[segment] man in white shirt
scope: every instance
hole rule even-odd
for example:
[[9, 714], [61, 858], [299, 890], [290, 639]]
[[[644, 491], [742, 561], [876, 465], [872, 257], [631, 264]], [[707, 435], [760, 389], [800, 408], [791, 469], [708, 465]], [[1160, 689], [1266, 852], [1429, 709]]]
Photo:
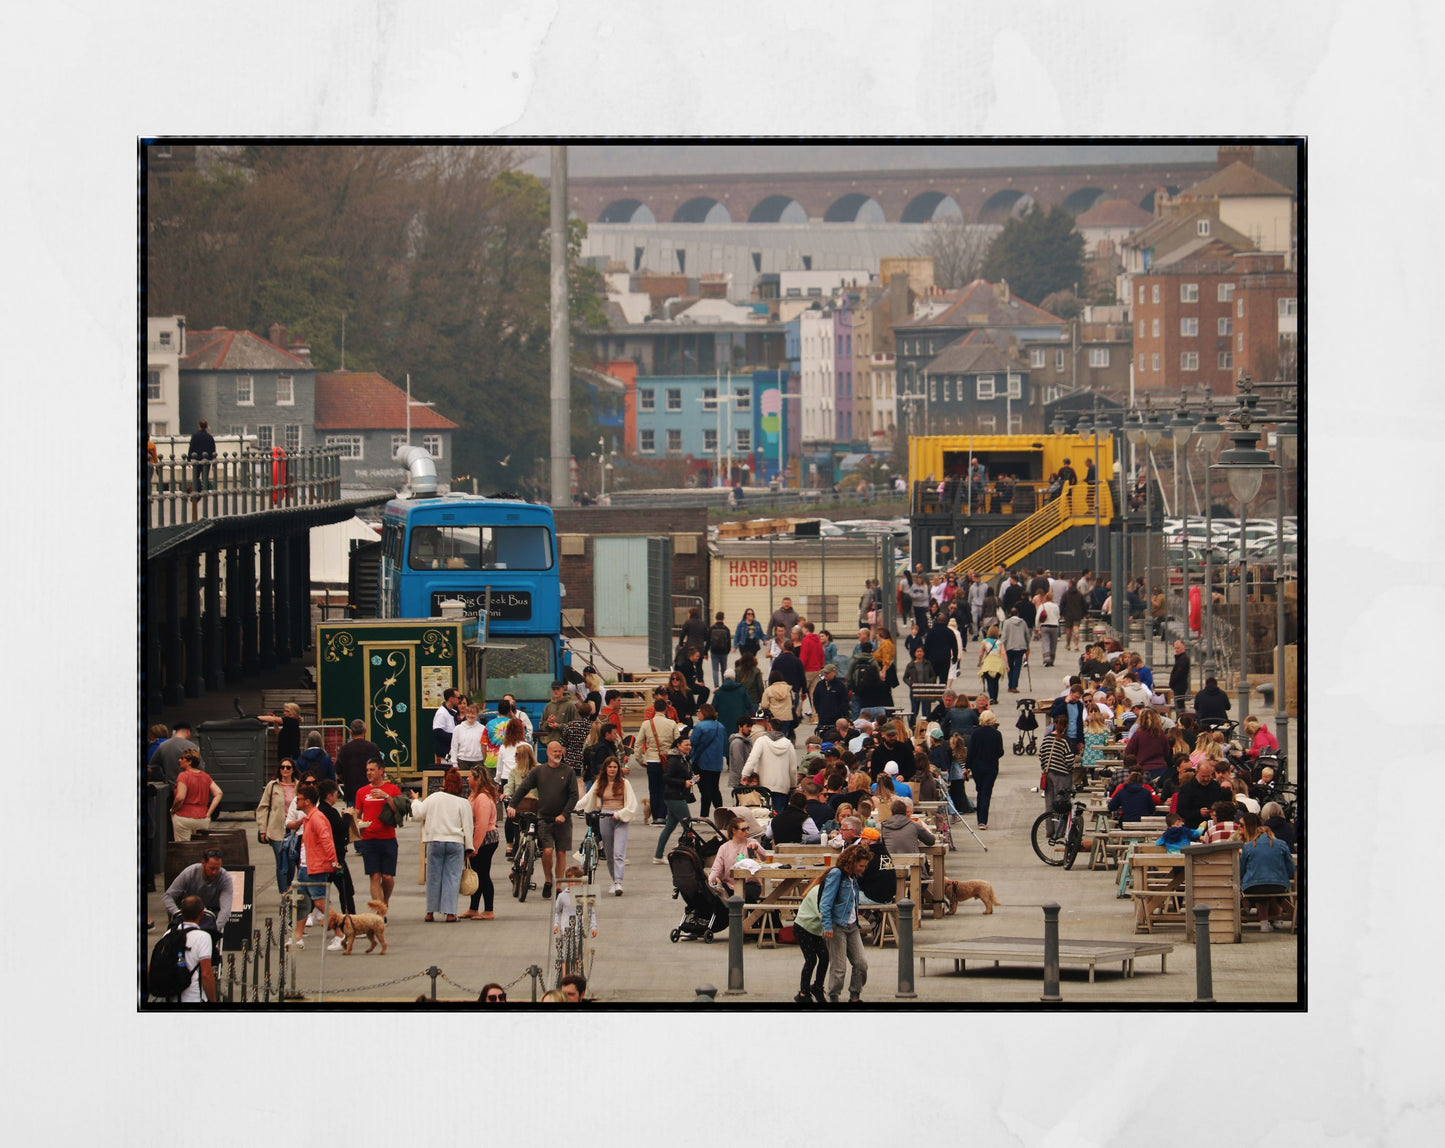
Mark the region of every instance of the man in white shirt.
[[193, 972], [192, 979], [179, 998], [182, 1003], [216, 1002], [217, 998], [211, 935], [200, 925], [205, 908], [200, 896], [190, 895], [182, 899], [180, 906], [182, 921], [180, 926], [186, 934], [186, 964]]
[[1058, 604], [1051, 598], [1046, 597], [1040, 605], [1036, 620], [1042, 642], [1043, 665], [1047, 667], [1054, 664], [1060, 620], [1060, 612]]
[[448, 762], [451, 754], [451, 743], [461, 698], [457, 690], [448, 687], [443, 693], [443, 704], [436, 709], [433, 721], [434, 755], [436, 762], [440, 764]]

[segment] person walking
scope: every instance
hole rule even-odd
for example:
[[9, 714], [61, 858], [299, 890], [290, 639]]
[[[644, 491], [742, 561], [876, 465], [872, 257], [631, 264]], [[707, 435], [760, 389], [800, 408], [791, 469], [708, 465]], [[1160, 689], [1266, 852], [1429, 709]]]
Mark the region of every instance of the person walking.
[[1021, 671], [1028, 652], [1030, 640], [1030, 629], [1022, 615], [1020, 607], [1016, 602], [1012, 608], [1002, 630], [1002, 641], [1007, 660], [1008, 676], [1008, 693], [1019, 693], [1018, 686]]
[[991, 702], [996, 703], [998, 698], [998, 686], [1005, 669], [1004, 659], [998, 625], [988, 625], [987, 635], [980, 644], [977, 666], [979, 675], [982, 680]]
[[800, 989], [793, 999], [798, 1003], [826, 1004], [825, 983], [829, 965], [828, 945], [824, 938], [819, 901], [823, 879], [831, 868], [816, 875], [805, 892], [794, 919], [795, 935], [803, 956], [803, 964], [800, 976]]
[[694, 781], [687, 755], [691, 743], [685, 738], [679, 745], [680, 752], [670, 754], [666, 761], [664, 775], [664, 797], [667, 814], [663, 829], [658, 839], [653, 860], [653, 864], [665, 864], [664, 855], [666, 844], [674, 828], [687, 824], [688, 808]]
[[991, 709], [986, 709], [978, 716], [978, 722], [969, 739], [967, 749], [968, 768], [975, 784], [977, 823], [978, 830], [986, 830], [991, 806], [991, 795], [997, 779], [1004, 750], [1004, 745], [996, 713]]
[[622, 766], [618, 758], [610, 757], [602, 761], [596, 782], [587, 792], [579, 806], [585, 812], [600, 811], [599, 831], [612, 882], [608, 891], [611, 895], [622, 896], [630, 824], [642, 810], [630, 781], [623, 775]]
[[[321, 811], [319, 791], [314, 784], [303, 784], [298, 787], [295, 802], [301, 821], [300, 829], [302, 838], [299, 869], [296, 884], [312, 903], [314, 912], [319, 913], [318, 924], [326, 920], [326, 894], [331, 872], [336, 863], [333, 834], [328, 820]], [[312, 916], [304, 916], [297, 919], [293, 936], [287, 939], [287, 945], [304, 948], [304, 930]]]
[[188, 842], [196, 831], [211, 829], [211, 819], [223, 798], [223, 792], [207, 772], [202, 770], [199, 751], [192, 749], [183, 751], [180, 757], [182, 772], [176, 780], [175, 794], [171, 808], [174, 837], [177, 842]]
[[728, 659], [733, 647], [733, 635], [726, 623], [724, 611], [717, 611], [715, 617], [715, 621], [708, 631], [708, 642], [709, 658], [711, 666], [714, 692], [720, 688], [727, 665]]
[[1071, 582], [1066, 587], [1059, 602], [1059, 613], [1065, 641], [1065, 650], [1079, 650], [1078, 627], [1086, 616], [1087, 608], [1084, 596], [1076, 582]]
[[465, 860], [473, 854], [474, 824], [472, 806], [462, 795], [462, 781], [459, 771], [452, 767], [443, 776], [442, 789], [423, 798], [414, 790], [410, 813], [422, 826], [422, 840], [426, 855], [426, 922], [433, 922], [437, 913], [444, 913], [446, 922], [455, 922], [462, 872]]
[[872, 850], [866, 845], [855, 843], [844, 848], [833, 866], [824, 874], [819, 901], [819, 911], [823, 937], [827, 945], [829, 966], [827, 995], [829, 1002], [838, 1003], [842, 991], [845, 966], [851, 966], [848, 1003], [858, 1003], [867, 978], [868, 966], [858, 922], [859, 887], [858, 880], [872, 858]]
[[1037, 622], [1042, 644], [1043, 666], [1048, 667], [1054, 666], [1058, 640], [1061, 614], [1059, 607], [1050, 596], [1045, 596], [1038, 607]]
[[664, 825], [666, 804], [664, 789], [664, 774], [668, 757], [676, 754], [680, 731], [678, 723], [667, 715], [667, 694], [664, 687], [658, 687], [654, 695], [654, 705], [646, 715], [634, 739], [634, 758], [644, 764], [648, 784], [651, 824], [657, 826]]
[[289, 888], [294, 872], [294, 859], [285, 828], [285, 813], [294, 799], [297, 786], [294, 764], [288, 757], [278, 763], [276, 775], [266, 786], [256, 808], [255, 813], [259, 843], [270, 845], [275, 856], [278, 893], [285, 894]]
[[501, 796], [484, 765], [476, 765], [469, 772], [470, 795], [468, 799], [472, 810], [472, 853], [469, 864], [478, 877], [478, 889], [471, 895], [468, 909], [459, 916], [465, 919], [494, 920], [494, 886], [490, 871], [493, 858], [499, 845], [500, 835], [497, 828], [498, 806]]
[[690, 734], [691, 756], [698, 773], [698, 788], [701, 795], [700, 817], [706, 818], [713, 807], [721, 808], [724, 804], [720, 792], [720, 781], [724, 767], [727, 735], [724, 726], [719, 722], [715, 708], [711, 704], [705, 703], [698, 708], [698, 719]]

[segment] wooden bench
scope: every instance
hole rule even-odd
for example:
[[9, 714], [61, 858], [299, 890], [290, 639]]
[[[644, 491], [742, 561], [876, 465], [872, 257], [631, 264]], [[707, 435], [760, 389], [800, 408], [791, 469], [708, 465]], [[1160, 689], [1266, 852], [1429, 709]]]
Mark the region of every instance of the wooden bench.
[[[1043, 938], [986, 937], [969, 941], [915, 947], [915, 955], [919, 957], [922, 976], [926, 974], [926, 959], [931, 957], [953, 961], [955, 972], [966, 972], [966, 960], [992, 960], [996, 969], [1002, 962], [1043, 964]], [[1093, 983], [1096, 963], [1121, 960], [1121, 971], [1126, 978], [1134, 975], [1136, 958], [1157, 955], [1161, 957], [1160, 973], [1167, 973], [1167, 956], [1174, 946], [1168, 943], [1078, 939], [1059, 940], [1059, 965], [1088, 966], [1089, 982]]]
[[1186, 925], [1185, 909], [1186, 891], [1184, 881], [1185, 860], [1181, 854], [1170, 854], [1159, 846], [1137, 845], [1129, 861], [1132, 881], [1129, 893], [1135, 905], [1135, 933], [1152, 933], [1155, 925]]
[[[1247, 891], [1242, 891], [1241, 898], [1243, 907], [1247, 909], [1253, 907], [1253, 903], [1274, 899], [1284, 901], [1288, 909], [1288, 932], [1295, 933], [1298, 907], [1297, 902], [1297, 880], [1292, 880], [1288, 892], [1281, 894], [1252, 894]], [[1285, 917], [1277, 917], [1275, 921], [1283, 921]], [[1259, 925], [1261, 921], [1254, 921], [1250, 924]]]
[[879, 915], [879, 923], [875, 925], [870, 939], [874, 945], [881, 948], [890, 941], [896, 947], [898, 943], [899, 919], [899, 909], [897, 903], [875, 906], [860, 906], [860, 913], [871, 913]]

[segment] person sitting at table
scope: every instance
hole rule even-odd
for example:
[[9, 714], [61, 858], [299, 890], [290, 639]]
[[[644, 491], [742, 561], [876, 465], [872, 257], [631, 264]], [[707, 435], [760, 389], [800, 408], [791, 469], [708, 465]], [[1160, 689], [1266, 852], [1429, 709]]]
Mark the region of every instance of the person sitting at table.
[[860, 901], [862, 905], [881, 905], [892, 904], [897, 898], [897, 884], [893, 860], [878, 828], [865, 826], [860, 833], [860, 842], [871, 850], [871, 857], [859, 878]]
[[1218, 801], [1213, 807], [1211, 820], [1205, 832], [1203, 844], [1211, 844], [1229, 841], [1235, 837], [1237, 828], [1235, 821], [1236, 809], [1232, 799]]
[[891, 804], [889, 817], [880, 824], [880, 833], [884, 844], [890, 854], [907, 854], [922, 853], [922, 846], [935, 844], [936, 840], [932, 832], [912, 819], [907, 805], [901, 799], [895, 799]]
[[805, 799], [805, 810], [808, 816], [820, 829], [825, 823], [833, 818], [833, 808], [826, 800], [826, 777], [822, 785], [811, 779], [803, 781], [799, 787]]
[[1241, 778], [1229, 776], [1220, 779], [1221, 788], [1225, 793], [1225, 800], [1231, 801], [1235, 804], [1237, 813], [1252, 812], [1259, 815], [1261, 804], [1248, 794], [1248, 784]]
[[915, 752], [915, 770], [911, 784], [918, 802], [937, 802], [943, 800], [943, 791], [939, 776], [926, 752], [918, 748]]
[[1245, 843], [1240, 854], [1240, 879], [1242, 892], [1264, 899], [1259, 902], [1261, 932], [1271, 932], [1275, 927], [1273, 923], [1283, 912], [1282, 898], [1289, 892], [1289, 884], [1295, 874], [1295, 864], [1289, 848], [1264, 826], [1257, 815], [1247, 812], [1242, 815], [1241, 835]]
[[903, 799], [911, 810], [913, 802], [913, 790], [908, 784], [900, 780], [896, 774], [890, 771], [896, 769], [896, 763], [889, 762], [873, 788], [876, 801], [876, 807], [880, 812], [880, 820], [884, 817], [895, 797]]
[[1223, 792], [1214, 776], [1214, 765], [1206, 760], [1197, 769], [1193, 778], [1183, 781], [1177, 794], [1176, 811], [1182, 815], [1189, 824], [1198, 824], [1208, 819], [1213, 806], [1223, 800]]
[[841, 802], [832, 818], [826, 821], [821, 828], [825, 839], [828, 844], [834, 844], [832, 838], [839, 833], [843, 822], [848, 819], [857, 817], [854, 808], [849, 802]]
[[1194, 777], [1186, 754], [1175, 753], [1171, 761], [1171, 768], [1165, 771], [1156, 787], [1161, 803], [1170, 803], [1182, 784], [1186, 777]]
[[842, 848], [860, 839], [863, 828], [863, 820], [856, 812], [845, 817], [840, 817], [837, 831], [829, 840], [828, 844], [833, 848]]
[[820, 831], [815, 823], [806, 813], [806, 799], [801, 789], [794, 789], [788, 795], [785, 808], [773, 817], [770, 833], [774, 844], [818, 844], [820, 837]]
[[1191, 828], [1185, 825], [1184, 818], [1176, 813], [1170, 813], [1166, 819], [1166, 828], [1163, 834], [1155, 840], [1154, 845], [1164, 847], [1168, 853], [1180, 853], [1185, 845], [1198, 841], [1203, 835], [1203, 830]]
[[1168, 739], [1164, 733], [1159, 715], [1153, 708], [1142, 708], [1134, 732], [1129, 740], [1131, 750], [1138, 759], [1139, 769], [1146, 775], [1146, 779], [1153, 781], [1158, 779], [1168, 766], [1170, 748]]
[[1128, 780], [1114, 791], [1107, 803], [1109, 811], [1118, 815], [1121, 822], [1127, 823], [1138, 822], [1143, 818], [1154, 816], [1158, 798], [1154, 790], [1144, 783], [1143, 774], [1136, 769], [1128, 775]]
[[1278, 802], [1268, 801], [1261, 807], [1260, 814], [1261, 824], [1288, 847], [1291, 852], [1295, 851], [1297, 837], [1294, 826], [1284, 817], [1282, 807]]
[[1110, 739], [1105, 717], [1096, 704], [1090, 703], [1086, 708], [1086, 716], [1084, 722], [1084, 745], [1081, 764], [1086, 772], [1099, 765], [1103, 757], [1103, 749]]
[[[749, 825], [744, 819], [735, 817], [729, 826], [728, 839], [720, 846], [711, 866], [708, 877], [709, 884], [726, 898], [734, 893], [732, 871], [741, 856], [750, 856], [761, 863], [770, 860], [769, 856], [758, 841], [749, 836]], [[747, 903], [755, 903], [761, 896], [761, 882], [745, 880], [744, 899]]]

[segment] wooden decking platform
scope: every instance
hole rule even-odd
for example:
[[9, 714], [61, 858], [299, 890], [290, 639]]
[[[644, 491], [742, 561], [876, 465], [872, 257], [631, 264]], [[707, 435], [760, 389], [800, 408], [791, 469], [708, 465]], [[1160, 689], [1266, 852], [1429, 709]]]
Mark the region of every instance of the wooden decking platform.
[[[966, 972], [966, 960], [992, 960], [996, 968], [1003, 962], [1043, 966], [1044, 946], [1042, 938], [1002, 937], [986, 937], [967, 941], [915, 946], [914, 953], [920, 960], [922, 975], [926, 975], [926, 962], [929, 957], [954, 961], [954, 972]], [[1161, 973], [1167, 972], [1167, 956], [1174, 946], [1169, 943], [1110, 940], [1061, 939], [1059, 943], [1060, 966], [1088, 966], [1090, 983], [1094, 981], [1095, 965], [1119, 960], [1125, 977], [1133, 976], [1136, 958], [1159, 955], [1161, 959]]]

